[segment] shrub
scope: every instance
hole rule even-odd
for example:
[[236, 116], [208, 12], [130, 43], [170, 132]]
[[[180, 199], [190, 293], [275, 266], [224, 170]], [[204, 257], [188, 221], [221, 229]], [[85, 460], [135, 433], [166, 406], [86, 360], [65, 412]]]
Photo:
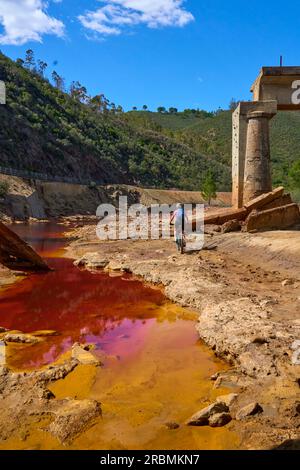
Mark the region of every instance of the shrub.
[[0, 198], [4, 198], [7, 194], [9, 190], [9, 183], [7, 181], [4, 181], [0, 182]]

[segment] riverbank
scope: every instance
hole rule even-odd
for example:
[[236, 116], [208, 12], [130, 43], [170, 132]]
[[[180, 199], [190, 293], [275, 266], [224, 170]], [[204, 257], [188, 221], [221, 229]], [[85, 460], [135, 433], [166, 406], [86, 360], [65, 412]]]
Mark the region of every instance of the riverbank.
[[171, 241], [132, 241], [100, 242], [96, 237], [94, 226], [76, 228], [72, 235], [78, 239], [70, 244], [69, 257], [77, 258], [77, 263], [90, 269], [104, 268], [109, 272], [123, 271], [132, 273], [150, 283], [163, 286], [167, 297], [183, 307], [190, 308], [199, 313], [198, 334], [219, 356], [229, 362], [233, 368], [230, 372], [216, 377], [215, 388], [224, 385], [240, 392], [231, 413], [235, 416], [242, 407], [253, 403], [253, 396], [264, 411], [242, 421], [234, 421], [240, 435], [242, 448], [261, 449], [290, 445], [285, 442], [293, 440], [293, 445], [298, 446], [300, 420], [299, 393], [300, 366], [293, 364], [293, 343], [300, 339], [299, 291], [300, 279], [299, 231], [270, 232], [263, 234], [207, 234], [207, 240], [216, 246], [216, 250], [206, 250], [181, 256], [177, 254]]

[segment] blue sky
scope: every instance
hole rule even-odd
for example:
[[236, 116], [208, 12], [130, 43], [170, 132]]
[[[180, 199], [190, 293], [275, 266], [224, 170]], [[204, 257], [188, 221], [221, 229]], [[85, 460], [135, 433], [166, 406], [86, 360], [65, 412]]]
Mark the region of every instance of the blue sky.
[[249, 88], [262, 65], [278, 65], [280, 53], [284, 56], [284, 65], [300, 65], [300, 18], [295, 6], [290, 7], [276, 0], [253, 0], [249, 2], [238, 0], [104, 0], [0, 0], [0, 49], [11, 58], [24, 57], [26, 49], [33, 48], [37, 57], [49, 63], [49, 72], [55, 68], [69, 83], [73, 80], [78, 80], [87, 87], [91, 95], [103, 93], [111, 100], [127, 109], [145, 104], [155, 110], [158, 106], [195, 107], [210, 110], [227, 107], [231, 98], [250, 99]]

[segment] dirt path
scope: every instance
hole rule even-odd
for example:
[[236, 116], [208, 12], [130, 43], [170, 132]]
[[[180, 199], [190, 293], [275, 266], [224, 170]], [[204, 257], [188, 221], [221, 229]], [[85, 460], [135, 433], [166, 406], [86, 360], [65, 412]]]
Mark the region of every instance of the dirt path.
[[215, 386], [225, 385], [241, 391], [235, 405], [235, 411], [252, 402], [254, 396], [265, 412], [237, 424], [244, 448], [271, 448], [291, 440], [294, 446], [298, 446], [300, 418], [299, 396], [300, 366], [293, 364], [293, 343], [300, 338], [300, 308], [299, 291], [300, 241], [299, 232], [276, 232], [261, 234], [234, 234], [207, 236], [207, 241], [217, 244], [217, 250], [206, 250], [181, 256], [176, 253], [174, 245], [171, 241], [131, 241], [99, 242], [95, 235], [95, 226], [79, 228], [72, 234], [79, 238], [71, 244], [68, 255], [81, 260], [81, 264], [90, 269], [101, 267], [111, 271], [127, 271], [142, 277], [145, 281], [164, 286], [167, 297], [179, 304], [199, 312], [199, 322], [197, 327], [200, 337], [221, 356], [233, 365], [233, 371], [217, 379]]

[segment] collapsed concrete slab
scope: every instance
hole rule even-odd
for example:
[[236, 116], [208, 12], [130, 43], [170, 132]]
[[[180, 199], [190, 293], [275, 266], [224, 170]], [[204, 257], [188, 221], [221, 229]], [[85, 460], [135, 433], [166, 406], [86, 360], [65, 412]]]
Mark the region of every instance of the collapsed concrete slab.
[[282, 187], [278, 187], [272, 191], [261, 195], [253, 199], [243, 206], [245, 207], [249, 214], [252, 210], [258, 210], [264, 208], [266, 205], [283, 196], [284, 192], [284, 188]]
[[284, 206], [292, 204], [293, 202], [291, 195], [292, 194], [282, 194], [284, 195], [263, 206], [263, 210], [266, 210]]
[[243, 230], [248, 232], [256, 230], [261, 230], [282, 229], [289, 228], [296, 225], [296, 224], [300, 224], [300, 212], [298, 204], [290, 204], [285, 206], [273, 208], [268, 210], [256, 211], [251, 212], [246, 220], [244, 225]]
[[46, 262], [35, 252], [31, 246], [21, 239], [16, 233], [11, 230], [0, 221], [0, 263], [10, 269], [24, 271], [49, 271], [50, 269]]
[[210, 215], [206, 215], [204, 221], [205, 225], [222, 225], [229, 221], [233, 220], [233, 219], [237, 220], [242, 221], [247, 217], [248, 213], [247, 209], [243, 208], [241, 209], [227, 209], [221, 212], [221, 213]]

